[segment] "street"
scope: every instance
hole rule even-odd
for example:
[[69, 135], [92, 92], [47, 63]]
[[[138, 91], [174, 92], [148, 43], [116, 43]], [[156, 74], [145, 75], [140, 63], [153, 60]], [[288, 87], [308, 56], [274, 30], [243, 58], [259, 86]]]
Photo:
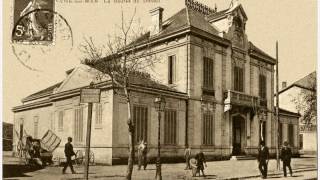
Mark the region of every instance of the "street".
[[[162, 176], [164, 180], [171, 179], [260, 179], [257, 161], [255, 160], [229, 161], [217, 161], [207, 162], [207, 168], [205, 169], [206, 177], [192, 177], [191, 170], [184, 170], [185, 166], [185, 163], [167, 164], [162, 164]], [[62, 167], [52, 166], [45, 167], [44, 169], [39, 169], [30, 167], [23, 165], [19, 165], [18, 159], [7, 156], [4, 156], [4, 179], [21, 179], [25, 180], [30, 179], [52, 180], [63, 179], [67, 180], [70, 179], [82, 179], [84, 170], [83, 166], [74, 166], [77, 174], [71, 174], [70, 169], [67, 169], [67, 174], [62, 175]], [[294, 158], [292, 161], [293, 177], [288, 177], [285, 179], [317, 179], [316, 161], [316, 157], [306, 157], [304, 158]], [[90, 173], [89, 175], [90, 179], [124, 179], [127, 165], [104, 166], [96, 165], [94, 166], [90, 166]], [[138, 171], [136, 165], [134, 166], [133, 179], [154, 179], [155, 173], [155, 164], [149, 164], [146, 170], [142, 170]], [[283, 179], [283, 173], [276, 171], [276, 160], [272, 159], [269, 163], [268, 179]]]

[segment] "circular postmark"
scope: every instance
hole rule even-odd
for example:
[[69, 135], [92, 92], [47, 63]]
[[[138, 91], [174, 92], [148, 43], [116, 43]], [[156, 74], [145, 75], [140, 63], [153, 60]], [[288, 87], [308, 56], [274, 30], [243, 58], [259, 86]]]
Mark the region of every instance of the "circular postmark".
[[14, 25], [11, 36], [12, 42], [12, 49], [13, 53], [18, 61], [27, 68], [31, 70], [38, 71], [45, 71], [55, 65], [56, 60], [64, 60], [73, 48], [73, 37], [72, 30], [66, 19], [62, 15], [50, 9], [34, 9], [20, 17]]

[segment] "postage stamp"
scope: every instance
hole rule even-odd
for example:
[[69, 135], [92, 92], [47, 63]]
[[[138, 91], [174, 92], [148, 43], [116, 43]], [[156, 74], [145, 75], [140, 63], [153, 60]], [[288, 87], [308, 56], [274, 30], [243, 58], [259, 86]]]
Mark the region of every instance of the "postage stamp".
[[[73, 45], [73, 35], [71, 27], [65, 18], [60, 14], [54, 11], [47, 9], [36, 9], [18, 19], [15, 25], [12, 30], [12, 39], [13, 41], [11, 45], [13, 53], [18, 61], [27, 68], [31, 70], [38, 71], [45, 71], [45, 69], [50, 67], [49, 57], [62, 51], [63, 49], [65, 55], [72, 51]], [[29, 32], [26, 19], [28, 19], [28, 15], [34, 13], [37, 17], [44, 16], [44, 19], [48, 19], [42, 21], [48, 23], [46, 26], [47, 28], [43, 34], [31, 34], [38, 32], [31, 28], [31, 32]], [[62, 56], [59, 57], [63, 58], [63, 54]]]
[[12, 36], [12, 41], [22, 43], [29, 43], [36, 44], [34, 43], [45, 44], [49, 44], [53, 42], [54, 36], [54, 17], [53, 13], [49, 13], [54, 11], [54, 0], [14, 0], [14, 12], [13, 14], [14, 28]]

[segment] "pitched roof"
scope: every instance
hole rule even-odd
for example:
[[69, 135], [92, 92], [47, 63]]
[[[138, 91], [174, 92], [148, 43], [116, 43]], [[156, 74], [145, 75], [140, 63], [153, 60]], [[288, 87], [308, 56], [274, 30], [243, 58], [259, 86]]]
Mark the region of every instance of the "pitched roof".
[[63, 82], [58, 82], [60, 83], [57, 83], [45, 89], [41, 90], [26, 97], [22, 99], [22, 102], [25, 102], [33, 100], [37, 98], [39, 98], [47, 95], [51, 95], [53, 92], [55, 88], [59, 87], [62, 83]]
[[189, 25], [196, 28], [200, 29], [207, 32], [211, 34], [218, 35], [219, 31], [212, 26], [206, 19], [204, 15], [199, 12], [196, 11], [190, 8], [186, 8], [188, 13], [189, 18]]
[[[153, 37], [164, 37], [169, 34], [184, 28], [193, 27], [202, 30], [211, 34], [218, 35], [218, 30], [213, 27], [206, 19], [205, 15], [201, 14], [200, 12], [196, 11], [191, 8], [185, 7], [173, 15], [163, 22], [162, 26], [162, 30], [156, 35]], [[129, 46], [134, 44], [137, 45], [145, 42], [151, 38], [154, 38], [150, 36], [150, 32], [146, 32], [148, 33], [143, 34], [138, 38], [131, 43], [130, 42]]]
[[271, 60], [273, 62], [271, 63], [275, 63], [276, 62], [275, 58], [272, 57], [268, 54], [259, 48], [251, 42], [249, 40], [249, 52], [254, 52], [259, 54]]
[[131, 75], [129, 77], [129, 81], [131, 85], [136, 85], [144, 87], [153, 88], [164, 90], [166, 90], [176, 92], [180, 92], [173, 88], [156, 81], [157, 80], [152, 79], [149, 74], [144, 73], [140, 72], [138, 72]]
[[170, 33], [175, 31], [184, 27], [188, 27], [189, 25], [186, 12], [187, 14], [186, 8], [184, 8], [163, 22], [162, 29], [158, 36], [163, 36]]
[[295, 86], [298, 87], [312, 91], [316, 91], [315, 87], [314, 86], [313, 81], [315, 81], [317, 77], [316, 76], [316, 71], [313, 72], [302, 78], [293, 83], [287, 87], [279, 91], [279, 94]]
[[280, 108], [279, 107], [279, 112], [280, 114], [285, 115], [285, 114], [294, 116], [298, 117], [302, 116], [298, 113], [293, 112]]
[[316, 77], [316, 71], [315, 71], [311, 73], [297, 81], [293, 83], [293, 84], [297, 86], [306, 88], [307, 89], [312, 89], [314, 88], [312, 84], [314, 80]]
[[210, 21], [214, 19], [216, 19], [220, 17], [224, 16], [229, 9], [226, 9], [219, 11], [215, 13], [213, 13], [207, 16], [207, 19]]

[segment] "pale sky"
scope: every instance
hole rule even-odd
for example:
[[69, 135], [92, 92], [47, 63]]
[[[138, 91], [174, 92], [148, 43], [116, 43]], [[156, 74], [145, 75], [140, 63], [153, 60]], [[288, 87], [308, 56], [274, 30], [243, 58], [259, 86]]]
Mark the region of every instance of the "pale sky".
[[[115, 24], [120, 22], [121, 10], [121, 5], [128, 18], [132, 13], [135, 6], [137, 9], [136, 17], [139, 17], [144, 25], [148, 26], [151, 21], [149, 10], [159, 6], [164, 7], [164, 19], [166, 19], [184, 7], [184, 0], [162, 0], [158, 3], [145, 3], [141, 0], [137, 3], [130, 3], [126, 4], [116, 3], [113, 0], [109, 3], [103, 3], [103, 0], [98, 0], [100, 3], [61, 3], [61, 0], [56, 0], [55, 11], [62, 15], [68, 22], [72, 30], [73, 36], [73, 47], [70, 52], [70, 43], [57, 41], [55, 45], [50, 47], [54, 50], [44, 55], [39, 54], [39, 45], [29, 46], [15, 45], [10, 42], [12, 23], [12, 12], [13, 6], [11, 1], [3, 1], [3, 8], [4, 12], [3, 21], [3, 90], [3, 120], [7, 122], [13, 122], [13, 114], [10, 108], [21, 104], [21, 99], [35, 92], [45, 88], [57, 82], [62, 81], [65, 76], [65, 71], [77, 65], [80, 61], [80, 54], [78, 48], [79, 43], [83, 40], [83, 36], [90, 36], [94, 37], [96, 41], [103, 44], [107, 38], [106, 34], [114, 32]], [[249, 40], [275, 58], [275, 46], [277, 39], [279, 43], [279, 71], [280, 81], [287, 81], [289, 84], [303, 77], [316, 69], [317, 55], [317, 0], [262, 0], [239, 0], [243, 7], [248, 17], [246, 28], [246, 32]], [[29, 52], [33, 61], [40, 64], [43, 72], [35, 72], [28, 69], [21, 64], [13, 53], [12, 45], [18, 50], [25, 50]], [[230, 0], [197, 0], [212, 7], [216, 3], [219, 11], [229, 7]]]

